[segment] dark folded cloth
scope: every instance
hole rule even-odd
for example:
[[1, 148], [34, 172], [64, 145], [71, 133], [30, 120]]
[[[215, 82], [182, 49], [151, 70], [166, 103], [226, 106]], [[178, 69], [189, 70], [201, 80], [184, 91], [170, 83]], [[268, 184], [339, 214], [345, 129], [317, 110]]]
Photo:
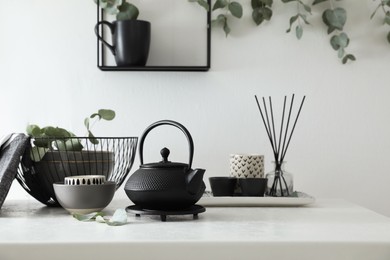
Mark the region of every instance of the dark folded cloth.
[[16, 176], [21, 157], [23, 154], [29, 142], [29, 137], [23, 134], [16, 134], [12, 141], [8, 144], [0, 147], [0, 209], [8, 193], [12, 183]]

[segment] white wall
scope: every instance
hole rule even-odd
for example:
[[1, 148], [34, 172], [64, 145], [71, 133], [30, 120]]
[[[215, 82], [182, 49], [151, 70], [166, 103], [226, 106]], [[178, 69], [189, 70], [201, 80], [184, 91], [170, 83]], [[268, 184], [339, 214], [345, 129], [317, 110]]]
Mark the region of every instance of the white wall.
[[[1, 93], [0, 112], [1, 118], [0, 135], [10, 132], [23, 132], [27, 123], [52, 124], [70, 128], [80, 134], [84, 133], [82, 122], [84, 117], [100, 108], [114, 108], [118, 116], [112, 124], [103, 123], [95, 128], [97, 135], [129, 136], [140, 135], [149, 124], [160, 119], [173, 119], [183, 123], [191, 132], [195, 141], [194, 167], [207, 168], [207, 176], [228, 175], [228, 155], [232, 153], [260, 153], [266, 156], [266, 172], [271, 169], [271, 150], [254, 101], [254, 94], [273, 97], [275, 101], [281, 101], [284, 95], [295, 93], [300, 97], [305, 94], [307, 99], [286, 157], [286, 169], [294, 174], [296, 189], [306, 192], [318, 198], [344, 198], [390, 216], [390, 208], [388, 204], [390, 176], [388, 164], [390, 141], [390, 113], [389, 104], [390, 90], [388, 83], [389, 46], [385, 41], [386, 30], [379, 19], [368, 20], [375, 3], [370, 0], [346, 0], [340, 3], [348, 6], [349, 18], [346, 29], [351, 39], [349, 51], [357, 56], [358, 62], [342, 66], [328, 43], [329, 38], [321, 21], [321, 9], [315, 9], [311, 18], [312, 26], [306, 26], [303, 38], [299, 41], [291, 34], [285, 34], [289, 18], [295, 12], [294, 5], [285, 5], [276, 0], [272, 22], [253, 28], [249, 17], [232, 26], [233, 33], [226, 39], [220, 29], [214, 29], [212, 36], [212, 69], [207, 73], [173, 72], [101, 72], [96, 67], [96, 43], [93, 28], [96, 21], [93, 1], [65, 0], [26, 0], [12, 1], [0, 0], [0, 83]], [[172, 160], [187, 161], [187, 146], [182, 134], [167, 127], [158, 129], [147, 139], [145, 160], [158, 160], [160, 148], [166, 145], [172, 149]], [[15, 181], [8, 198], [28, 198], [27, 194]], [[126, 197], [121, 188], [115, 196]], [[139, 167], [138, 156], [132, 171]], [[248, 15], [249, 1], [244, 1]]]

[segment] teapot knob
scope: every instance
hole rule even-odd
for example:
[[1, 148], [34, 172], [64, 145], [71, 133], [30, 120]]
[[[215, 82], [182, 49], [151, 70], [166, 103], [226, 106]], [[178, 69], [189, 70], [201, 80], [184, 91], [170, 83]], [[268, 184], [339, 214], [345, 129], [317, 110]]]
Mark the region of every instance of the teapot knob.
[[160, 153], [161, 155], [163, 160], [161, 161], [164, 163], [168, 163], [169, 161], [168, 162], [168, 157], [170, 153], [170, 150], [168, 148], [164, 147], [165, 148], [161, 149]]

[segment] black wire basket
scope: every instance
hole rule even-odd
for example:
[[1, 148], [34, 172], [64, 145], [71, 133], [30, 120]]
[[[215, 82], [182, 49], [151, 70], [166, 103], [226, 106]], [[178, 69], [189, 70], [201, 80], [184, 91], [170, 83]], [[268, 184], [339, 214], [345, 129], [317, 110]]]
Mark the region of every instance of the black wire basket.
[[112, 181], [116, 183], [116, 190], [120, 187], [131, 170], [135, 157], [138, 139], [137, 137], [94, 137], [93, 139], [86, 137], [68, 137], [66, 138], [31, 138], [30, 146], [26, 150], [19, 166], [16, 178], [21, 186], [33, 197], [42, 203], [48, 206], [60, 206], [56, 199], [53, 187], [53, 183], [60, 182], [64, 182], [64, 177], [84, 175], [104, 175], [108, 181]]

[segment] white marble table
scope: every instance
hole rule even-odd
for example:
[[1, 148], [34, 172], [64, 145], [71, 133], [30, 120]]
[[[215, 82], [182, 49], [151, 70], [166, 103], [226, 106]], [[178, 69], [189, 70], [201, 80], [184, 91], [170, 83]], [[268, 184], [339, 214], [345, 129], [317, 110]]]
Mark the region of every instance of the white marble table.
[[[76, 259], [112, 260], [121, 259], [189, 259], [250, 259], [329, 260], [347, 259], [356, 260], [390, 260], [390, 219], [364, 208], [342, 200], [319, 200], [310, 206], [293, 208], [264, 207], [260, 208], [207, 208], [206, 212], [199, 215], [199, 219], [193, 221], [191, 217], [168, 217], [167, 222], [161, 222], [159, 217], [145, 217], [137, 218], [129, 213], [127, 225], [115, 227], [93, 222], [80, 222], [72, 218], [67, 212], [60, 208], [48, 208], [34, 201], [18, 201], [6, 200], [0, 212], [0, 260], [45, 259], [63, 260]], [[125, 200], [117, 200], [112, 202], [105, 211], [111, 215], [116, 208], [125, 207], [130, 203]]]

